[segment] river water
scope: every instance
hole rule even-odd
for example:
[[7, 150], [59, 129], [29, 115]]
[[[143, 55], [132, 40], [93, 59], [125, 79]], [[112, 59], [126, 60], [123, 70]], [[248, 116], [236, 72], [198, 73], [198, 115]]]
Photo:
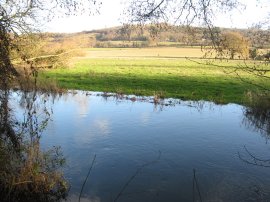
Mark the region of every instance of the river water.
[[[41, 148], [49, 148], [60, 145], [67, 162], [64, 168], [64, 174], [71, 186], [68, 197], [68, 201], [78, 201], [81, 192], [81, 201], [138, 201], [142, 202], [155, 201], [207, 201], [211, 202], [234, 201], [270, 201], [270, 168], [264, 165], [268, 161], [259, 161], [270, 158], [270, 150], [267, 137], [254, 128], [245, 117], [245, 107], [235, 104], [219, 105], [209, 102], [202, 102], [184, 101], [168, 99], [158, 103], [153, 103], [152, 98], [126, 97], [109, 96], [105, 94], [76, 91], [62, 96], [51, 102], [52, 114], [51, 119], [41, 138]], [[90, 173], [84, 185], [83, 184], [91, 167]]]

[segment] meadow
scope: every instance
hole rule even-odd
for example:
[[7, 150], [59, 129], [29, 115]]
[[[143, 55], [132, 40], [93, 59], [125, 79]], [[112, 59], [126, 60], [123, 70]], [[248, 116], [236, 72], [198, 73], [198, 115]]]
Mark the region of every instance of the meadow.
[[199, 47], [187, 47], [189, 48], [184, 47], [180, 48], [172, 47], [154, 47], [150, 48], [95, 48], [85, 49], [85, 54], [83, 58], [130, 58], [128, 59], [142, 58], [146, 59], [147, 58], [156, 58], [160, 59], [173, 58], [183, 58], [188, 57], [195, 58], [199, 58], [204, 56], [206, 52], [205, 52]]
[[[210, 59], [200, 59], [204, 54], [200, 48], [139, 48], [131, 49], [104, 48], [100, 49], [85, 49], [85, 56], [72, 59], [70, 67], [46, 70], [41, 73], [42, 78], [54, 80], [63, 88], [71, 89], [97, 91], [150, 96], [156, 96], [160, 98], [175, 98], [197, 100], [205, 100], [212, 101], [216, 103], [238, 103], [243, 104], [246, 98], [245, 95], [251, 91], [258, 91], [257, 85], [262, 85], [270, 88], [269, 82], [253, 75], [242, 71], [233, 71], [244, 62], [240, 60], [228, 61], [230, 60], [222, 61]], [[192, 58], [191, 60], [184, 58], [186, 57]]]

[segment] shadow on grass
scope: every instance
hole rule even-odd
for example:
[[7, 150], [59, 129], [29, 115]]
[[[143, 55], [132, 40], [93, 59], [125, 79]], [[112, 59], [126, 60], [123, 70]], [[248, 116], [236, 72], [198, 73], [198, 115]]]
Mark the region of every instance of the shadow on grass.
[[86, 73], [74, 73], [70, 72], [62, 73], [45, 72], [43, 76], [54, 79], [58, 82], [60, 86], [68, 89], [85, 90], [130, 94], [150, 96], [162, 93], [165, 98], [179, 98], [185, 100], [201, 100], [212, 101], [216, 103], [235, 103], [244, 104], [244, 97], [245, 93], [251, 90], [256, 90], [256, 86], [243, 82], [233, 77], [218, 76], [214, 77], [206, 76], [185, 76], [165, 75], [155, 76], [127, 75], [116, 73], [111, 74], [107, 73], [98, 73], [94, 72]]

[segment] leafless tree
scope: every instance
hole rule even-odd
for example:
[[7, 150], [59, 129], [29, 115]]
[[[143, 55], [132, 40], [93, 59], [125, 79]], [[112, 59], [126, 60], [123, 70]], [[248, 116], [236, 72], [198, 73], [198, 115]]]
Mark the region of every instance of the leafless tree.
[[227, 12], [233, 9], [243, 5], [240, 4], [238, 0], [130, 0], [130, 7], [128, 12], [132, 18], [132, 22], [143, 22], [162, 21], [181, 24], [185, 23], [191, 25], [191, 24], [200, 22], [204, 24], [211, 24], [214, 19], [215, 15], [219, 12]]
[[[37, 32], [41, 22], [45, 22], [51, 20], [54, 16], [69, 15], [76, 15], [82, 12], [94, 13], [99, 4], [97, 0], [92, 0], [78, 1], [74, 0], [0, 0], [0, 138], [1, 162], [0, 171], [1, 175], [0, 180], [0, 196], [2, 201], [18, 201], [18, 199], [26, 202], [30, 196], [29, 201], [59, 201], [65, 193], [65, 181], [60, 173], [56, 170], [52, 170], [57, 165], [61, 166], [63, 162], [62, 158], [59, 159], [53, 156], [58, 154], [58, 149], [44, 153], [40, 150], [39, 144], [40, 134], [45, 127], [49, 119], [49, 111], [45, 108], [41, 113], [45, 114], [45, 119], [41, 123], [38, 119], [38, 108], [35, 104], [37, 101], [37, 91], [35, 79], [33, 85], [33, 92], [23, 91], [22, 100], [26, 101], [25, 106], [26, 113], [25, 122], [18, 121], [14, 115], [14, 105], [10, 103], [11, 89], [11, 84], [18, 79], [20, 75], [14, 67], [11, 61], [10, 54], [11, 49], [20, 52], [25, 51], [19, 49], [14, 42], [16, 38], [22, 35]], [[30, 169], [29, 165], [35, 165], [37, 162], [43, 171], [37, 175], [30, 172], [26, 173], [26, 167]], [[35, 176], [44, 177], [48, 176], [48, 183], [40, 184], [41, 186], [34, 190], [35, 184]], [[32, 64], [28, 63], [30, 70], [30, 76], [34, 78], [38, 74]], [[50, 186], [50, 180], [55, 181], [58, 187], [46, 189], [46, 185]], [[20, 53], [23, 61], [28, 62], [23, 56], [25, 55]], [[57, 162], [53, 159], [58, 159]], [[49, 156], [53, 158], [47, 158]]]
[[[163, 22], [172, 24], [191, 25], [201, 25], [206, 26], [210, 30], [214, 29], [213, 22], [217, 13], [226, 13], [234, 9], [239, 8], [245, 8], [238, 0], [131, 0], [129, 8], [126, 13], [131, 18], [129, 18], [132, 23], [159, 23]], [[212, 40], [216, 37], [212, 36]]]
[[69, 0], [0, 0], [0, 68], [0, 74], [2, 83], [0, 87], [5, 87], [8, 81], [12, 76], [16, 75], [16, 71], [12, 66], [10, 59], [10, 49], [12, 48], [18, 51], [24, 51], [22, 50], [18, 50], [18, 47], [14, 46], [13, 42], [16, 37], [21, 34], [25, 34], [38, 31], [41, 24], [50, 21], [54, 17], [66, 15], [77, 15], [81, 13], [86, 13], [91, 14], [98, 11], [100, 3], [98, 0], [87, 0], [83, 1]]

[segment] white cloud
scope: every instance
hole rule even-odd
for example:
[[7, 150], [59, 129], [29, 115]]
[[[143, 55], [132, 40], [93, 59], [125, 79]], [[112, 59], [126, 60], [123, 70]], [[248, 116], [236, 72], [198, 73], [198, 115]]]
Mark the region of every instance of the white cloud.
[[143, 112], [140, 117], [141, 123], [144, 125], [148, 125], [150, 121], [151, 117], [151, 114], [148, 112]]
[[123, 0], [102, 0], [103, 3], [100, 10], [100, 14], [96, 14], [95, 16], [81, 15], [83, 16], [74, 16], [59, 18], [52, 20], [45, 28], [46, 31], [53, 32], [68, 32], [66, 33], [84, 31], [109, 27], [121, 25], [121, 14], [123, 11], [123, 4], [120, 2]]
[[98, 119], [94, 121], [93, 125], [97, 132], [103, 135], [107, 135], [111, 132], [110, 127], [110, 125], [109, 120], [103, 119]]
[[[103, 28], [121, 25], [121, 21], [124, 20], [121, 16], [126, 5], [127, 0], [104, 0], [100, 10], [100, 15], [90, 16], [85, 15], [83, 16], [75, 16], [55, 19], [47, 25], [44, 29], [50, 32], [68, 32], [66, 33], [84, 31]], [[235, 28], [233, 27], [244, 28], [249, 27], [253, 24], [256, 23], [264, 17], [266, 16], [270, 9], [270, 5], [269, 0], [260, 0], [261, 3], [259, 4], [254, 0], [242, 0], [240, 1], [247, 5], [246, 10], [236, 10], [229, 14], [220, 14], [216, 15], [215, 25], [223, 27], [228, 27]]]
[[270, 9], [270, 4], [269, 0], [261, 0], [259, 5], [256, 0], [241, 0], [241, 1], [245, 6], [246, 4], [246, 9], [242, 10], [234, 10], [233, 12], [225, 14], [221, 14], [216, 16], [217, 17], [215, 23], [216, 26], [232, 28], [246, 28], [250, 27], [254, 24], [258, 23], [265, 18], [266, 18], [268, 13]]

